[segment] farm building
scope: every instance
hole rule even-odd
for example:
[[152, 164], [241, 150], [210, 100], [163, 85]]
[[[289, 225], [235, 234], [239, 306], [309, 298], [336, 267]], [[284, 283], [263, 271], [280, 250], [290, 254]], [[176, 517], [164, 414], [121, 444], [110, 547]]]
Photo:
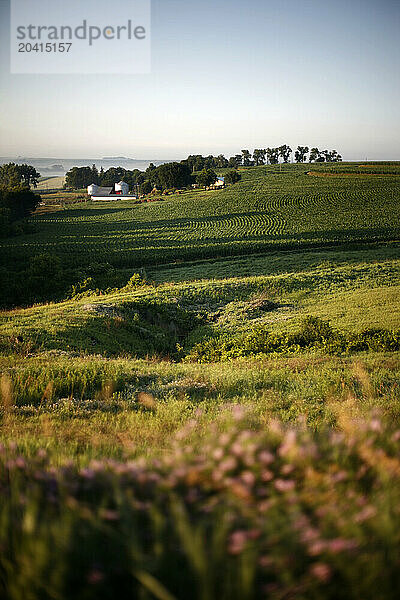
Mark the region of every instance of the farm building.
[[125, 182], [121, 181], [109, 187], [102, 187], [95, 184], [88, 185], [87, 191], [92, 200], [97, 201], [111, 200], [126, 199], [134, 199], [137, 197], [133, 195], [129, 195], [129, 185]]
[[213, 189], [220, 189], [224, 187], [225, 186], [225, 182], [224, 177], [222, 177], [218, 176], [215, 182], [211, 187]]

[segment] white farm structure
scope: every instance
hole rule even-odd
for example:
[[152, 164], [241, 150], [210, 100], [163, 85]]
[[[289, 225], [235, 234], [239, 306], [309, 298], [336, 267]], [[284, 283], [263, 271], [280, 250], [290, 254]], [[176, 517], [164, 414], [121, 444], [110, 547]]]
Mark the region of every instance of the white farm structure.
[[129, 194], [129, 185], [125, 182], [121, 181], [109, 187], [102, 187], [95, 184], [89, 185], [87, 189], [88, 194], [93, 201], [105, 201], [127, 199], [136, 199], [136, 196]]

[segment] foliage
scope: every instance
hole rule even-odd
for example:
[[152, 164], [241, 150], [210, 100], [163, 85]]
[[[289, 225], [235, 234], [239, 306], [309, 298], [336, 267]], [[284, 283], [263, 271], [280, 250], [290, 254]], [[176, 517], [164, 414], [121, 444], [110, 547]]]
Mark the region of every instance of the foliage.
[[2, 209], [3, 221], [5, 228], [11, 223], [25, 218], [32, 214], [38, 205], [41, 199], [40, 196], [25, 187], [20, 186], [12, 189], [0, 189], [0, 209]]
[[225, 183], [228, 184], [232, 184], [236, 183], [241, 180], [241, 176], [239, 172], [236, 170], [230, 170], [225, 173]]
[[22, 224], [15, 225], [15, 221], [20, 221], [31, 214], [36, 208], [40, 201], [40, 196], [36, 195], [30, 191], [30, 185], [37, 186], [38, 179], [40, 175], [33, 167], [26, 164], [18, 165], [12, 163], [8, 163], [0, 166], [0, 237], [4, 237], [18, 233], [22, 233], [24, 228]]
[[4, 189], [8, 190], [22, 186], [28, 188], [32, 185], [36, 189], [40, 175], [33, 166], [25, 164], [17, 165], [14, 163], [8, 163], [0, 166], [0, 189]]
[[28, 186], [28, 187], [32, 186], [36, 189], [40, 175], [33, 166], [25, 164], [17, 165], [17, 170], [20, 178], [20, 182], [24, 185]]
[[308, 146], [298, 146], [296, 151], [295, 152], [295, 160], [297, 163], [301, 163], [305, 162], [307, 154], [308, 154], [309, 150]]
[[142, 193], [146, 195], [150, 193], [152, 191], [153, 187], [153, 186], [150, 180], [149, 179], [145, 179], [141, 187], [141, 189]]
[[81, 189], [85, 188], [93, 183], [97, 182], [92, 180], [95, 179], [94, 173], [88, 165], [87, 167], [74, 167], [70, 169], [67, 173], [65, 177], [65, 184], [66, 188]]
[[163, 190], [166, 189], [176, 188], [178, 189], [186, 187], [192, 182], [190, 167], [182, 163], [172, 162], [163, 164], [158, 167], [151, 172], [151, 180], [155, 185]]
[[211, 169], [204, 169], [197, 174], [196, 179], [197, 184], [198, 184], [205, 187], [204, 188], [208, 187], [212, 185], [216, 182], [217, 176], [215, 172]]
[[254, 149], [253, 154], [253, 158], [255, 166], [265, 165], [266, 149]]
[[15, 188], [19, 186], [20, 182], [20, 177], [17, 166], [13, 163], [8, 163], [0, 166], [0, 189], [7, 190]]
[[281, 146], [278, 149], [280, 157], [282, 157], [284, 163], [288, 163], [289, 161], [290, 154], [292, 153], [292, 149], [288, 146], [286, 144]]
[[329, 323], [317, 317], [310, 316], [305, 318], [302, 327], [298, 332], [292, 333], [287, 332], [271, 334], [265, 326], [257, 326], [249, 333], [235, 337], [226, 333], [207, 338], [193, 347], [185, 360], [194, 360], [198, 362], [211, 362], [231, 360], [239, 357], [254, 356], [259, 354], [280, 353], [296, 353], [306, 350], [321, 350], [329, 354], [341, 354], [347, 352], [355, 352], [372, 350], [377, 351], [400, 351], [400, 331], [390, 331], [379, 329], [370, 329], [357, 333], [348, 334], [334, 330]]
[[[398, 565], [400, 530], [399, 432], [373, 417], [367, 422], [348, 423], [344, 432], [326, 431], [316, 435], [301, 427], [287, 428], [276, 421], [260, 427], [236, 406], [230, 417], [229, 412], [204, 436], [196, 440], [197, 420], [193, 420], [177, 437], [172, 450], [161, 457], [129, 461], [96, 460], [84, 467], [67, 464], [54, 467], [44, 448], [30, 459], [19, 451], [17, 442], [2, 449], [0, 458], [1, 574], [1, 596], [16, 600], [28, 589], [31, 600], [53, 598], [84, 598], [137, 597], [164, 600], [194, 598], [246, 599], [296, 597], [323, 599], [348, 599], [348, 589], [356, 599], [395, 598], [400, 585]], [[151, 397], [142, 399], [150, 406]]]
[[267, 160], [271, 165], [276, 164], [279, 162], [279, 148], [270, 148], [268, 147], [266, 152]]
[[149, 283], [143, 275], [139, 273], [134, 273], [130, 278], [124, 288], [126, 290], [134, 290], [140, 288], [144, 286], [149, 285]]
[[319, 148], [312, 148], [310, 154], [310, 162], [341, 162], [342, 158], [340, 154], [335, 150], [330, 151], [328, 150], [319, 151]]

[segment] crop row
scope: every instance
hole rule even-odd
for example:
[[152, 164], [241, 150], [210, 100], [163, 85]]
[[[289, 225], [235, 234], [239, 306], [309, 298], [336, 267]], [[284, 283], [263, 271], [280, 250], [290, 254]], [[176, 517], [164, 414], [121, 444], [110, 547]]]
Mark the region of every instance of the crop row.
[[7, 266], [11, 263], [22, 264], [35, 254], [48, 253], [60, 256], [65, 265], [76, 266], [98, 262], [109, 262], [115, 265], [126, 266], [218, 255], [247, 253], [278, 244], [278, 247], [350, 240], [372, 240], [398, 237], [399, 216], [399, 186], [397, 177], [380, 178], [375, 180], [355, 176], [343, 178], [315, 178], [302, 174], [265, 175], [263, 169], [245, 173], [242, 182], [220, 192], [193, 192], [170, 198], [162, 204], [138, 205], [121, 202], [113, 204], [77, 205], [67, 211], [35, 217], [33, 221], [36, 233], [3, 240], [0, 246], [2, 265]]

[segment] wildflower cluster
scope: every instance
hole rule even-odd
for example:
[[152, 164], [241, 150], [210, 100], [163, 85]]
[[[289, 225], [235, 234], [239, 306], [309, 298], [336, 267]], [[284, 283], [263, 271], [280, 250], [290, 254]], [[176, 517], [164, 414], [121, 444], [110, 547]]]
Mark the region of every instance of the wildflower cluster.
[[0, 450], [1, 524], [0, 545], [1, 597], [20, 598], [29, 589], [31, 598], [109, 598], [224, 598], [394, 598], [400, 586], [399, 563], [400, 540], [400, 431], [392, 431], [375, 417], [364, 423], [347, 423], [343, 430], [312, 433], [304, 427], [288, 428], [274, 420], [265, 427], [255, 426], [238, 407], [226, 421], [216, 423], [204, 439], [195, 437], [197, 422], [191, 420], [177, 436], [172, 449], [160, 459], [153, 458], [122, 462], [110, 460], [93, 461], [83, 468], [71, 463], [55, 467], [44, 450], [27, 460], [13, 444]]

